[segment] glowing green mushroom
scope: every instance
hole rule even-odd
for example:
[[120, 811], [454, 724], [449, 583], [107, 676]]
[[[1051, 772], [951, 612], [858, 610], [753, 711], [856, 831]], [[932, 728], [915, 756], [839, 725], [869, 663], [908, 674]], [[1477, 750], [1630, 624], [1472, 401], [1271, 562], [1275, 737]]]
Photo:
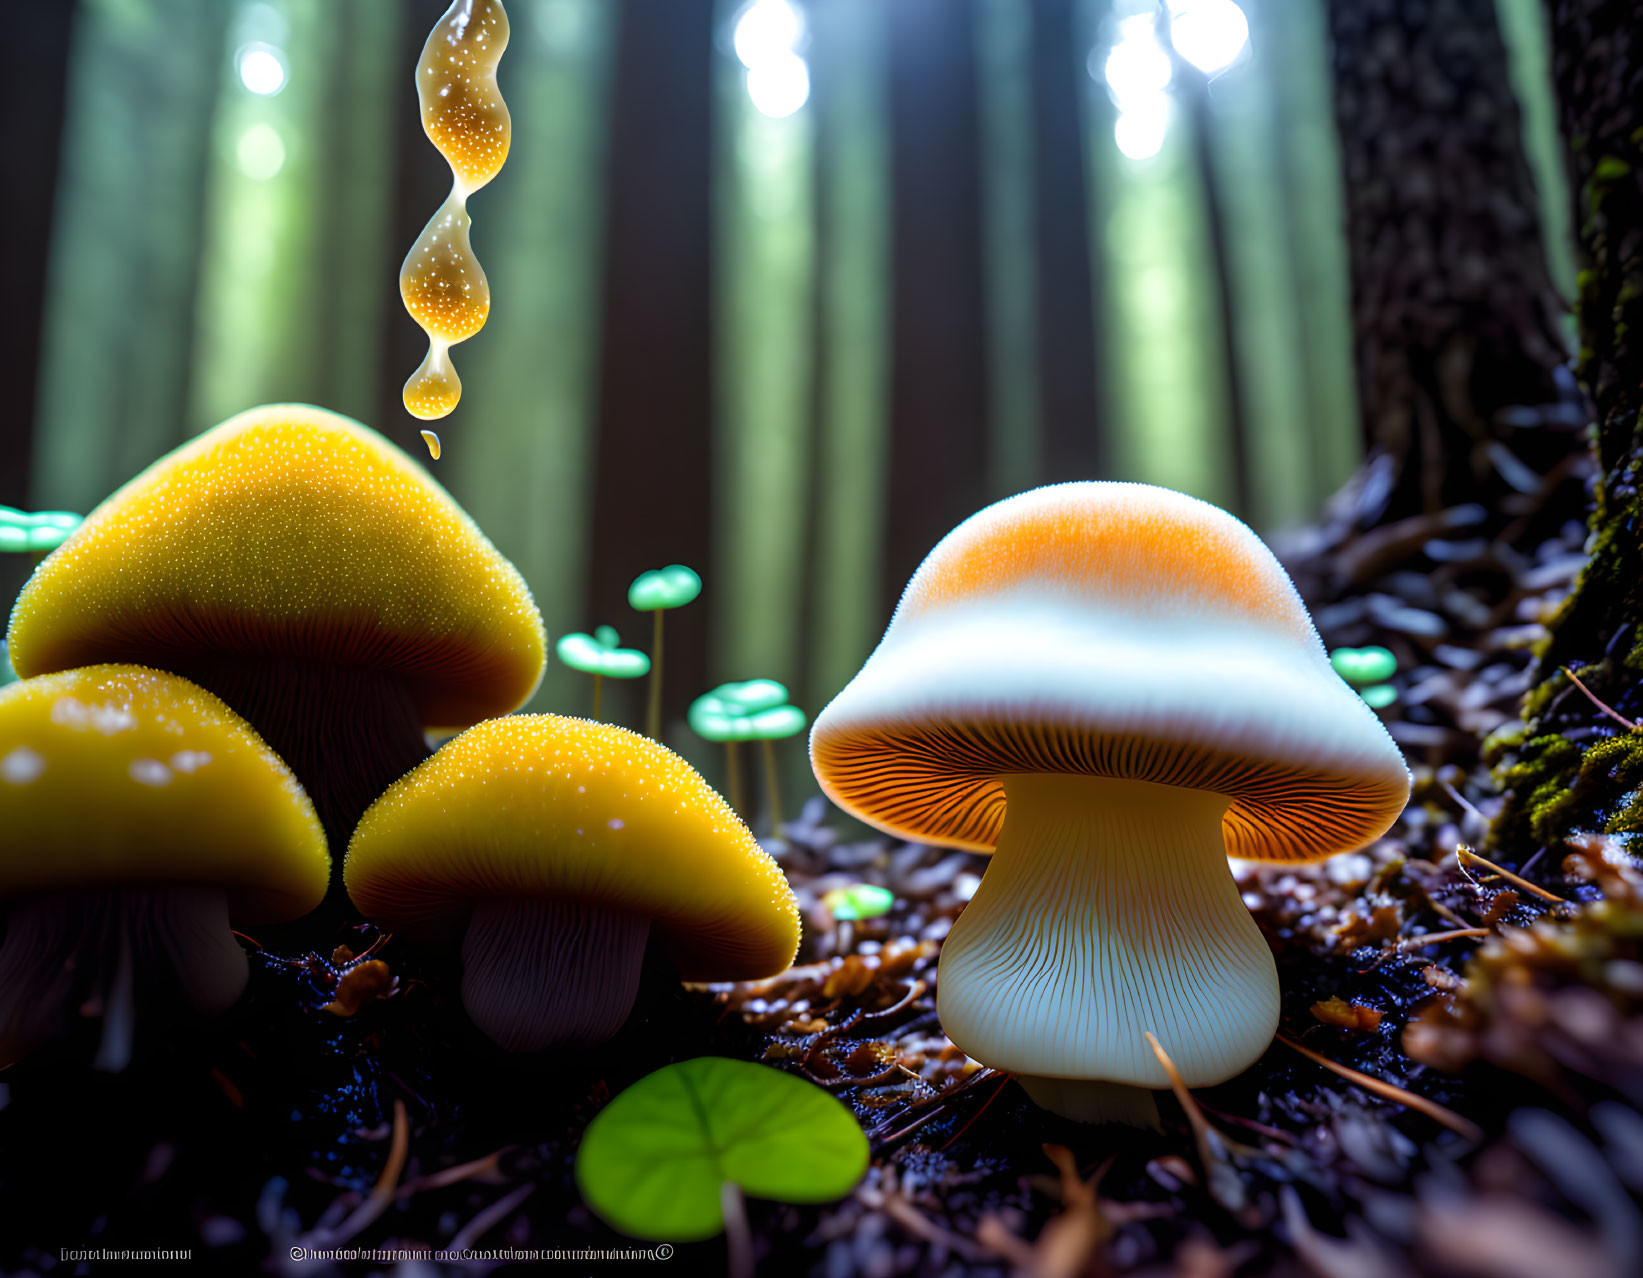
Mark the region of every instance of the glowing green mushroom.
[[568, 667], [593, 676], [593, 699], [592, 718], [600, 719], [602, 681], [606, 678], [629, 679], [642, 677], [651, 670], [651, 661], [642, 651], [620, 647], [618, 634], [613, 626], [599, 626], [591, 635], [579, 632], [564, 635], [556, 644], [556, 652], [560, 661]]
[[881, 917], [890, 911], [895, 901], [894, 893], [887, 888], [873, 884], [858, 883], [834, 889], [823, 895], [822, 902], [835, 920], [851, 922]]
[[652, 664], [647, 713], [647, 733], [654, 739], [661, 740], [661, 699], [663, 660], [663, 612], [689, 604], [700, 594], [702, 583], [698, 573], [683, 565], [676, 564], [642, 573], [629, 586], [628, 602], [635, 611], [648, 611], [654, 614]]
[[859, 1125], [841, 1102], [813, 1084], [764, 1065], [723, 1058], [700, 1058], [669, 1065], [646, 1076], [616, 1097], [589, 1125], [577, 1155], [575, 1176], [587, 1206], [614, 1228], [633, 1237], [674, 1242], [698, 1241], [726, 1232], [731, 1274], [752, 1273], [751, 1242], [744, 1209], [744, 1195], [795, 1204], [830, 1202], [848, 1194], [866, 1171], [870, 1147]]
[[65, 540], [82, 522], [82, 516], [68, 511], [44, 511], [31, 513], [7, 506], [0, 506], [0, 552], [29, 553], [41, 556], [53, 550]]
[[865, 883], [855, 883], [825, 892], [820, 900], [835, 922], [835, 950], [839, 955], [848, 953], [853, 949], [854, 923], [884, 916], [893, 908], [896, 898], [891, 890], [882, 886]]
[[782, 824], [779, 784], [772, 742], [803, 732], [808, 720], [803, 710], [789, 704], [786, 686], [768, 678], [726, 683], [695, 699], [687, 717], [692, 730], [705, 739], [726, 744], [727, 788], [733, 807], [742, 810], [735, 746], [738, 742], [759, 741], [762, 745], [771, 818], [771, 834], [779, 834]]
[[1397, 669], [1396, 655], [1382, 645], [1362, 648], [1337, 648], [1330, 653], [1330, 663], [1335, 672], [1356, 689], [1363, 700], [1373, 708], [1379, 710], [1393, 703], [1397, 696], [1396, 688], [1388, 682]]

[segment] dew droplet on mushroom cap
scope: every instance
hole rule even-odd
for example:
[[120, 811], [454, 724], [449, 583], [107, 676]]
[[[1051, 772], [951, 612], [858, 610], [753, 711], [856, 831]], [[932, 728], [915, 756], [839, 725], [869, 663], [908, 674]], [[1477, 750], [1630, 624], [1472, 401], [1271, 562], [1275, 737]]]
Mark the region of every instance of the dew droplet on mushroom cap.
[[0, 1062], [14, 1059], [64, 1030], [71, 1009], [88, 1002], [106, 1011], [100, 1065], [117, 1070], [130, 1053], [131, 1004], [167, 985], [203, 1014], [221, 1012], [237, 998], [247, 979], [247, 962], [228, 925], [270, 923], [299, 917], [320, 904], [331, 866], [318, 817], [292, 773], [243, 720], [209, 692], [172, 675], [135, 666], [101, 665], [11, 684], [0, 692], [0, 902], [8, 924], [0, 955]]
[[1140, 484], [1080, 482], [1035, 489], [982, 510], [943, 539], [910, 580], [883, 640], [851, 683], [817, 716], [811, 738], [812, 765], [824, 790], [849, 813], [900, 837], [994, 853], [992, 864], [942, 947], [938, 1007], [947, 1035], [977, 1061], [1017, 1074], [1038, 1104], [1083, 1121], [1149, 1121], [1156, 1113], [1148, 1091], [1169, 1082], [1143, 1035], [1155, 1033], [1192, 1087], [1234, 1076], [1261, 1055], [1277, 1026], [1279, 989], [1272, 955], [1241, 900], [1225, 858], [1310, 861], [1364, 845], [1387, 830], [1408, 798], [1408, 770], [1384, 726], [1336, 674], [1292, 583], [1265, 545], [1232, 515], [1181, 494]]
[[792, 963], [799, 939], [798, 906], [782, 872], [720, 796], [679, 756], [647, 737], [615, 726], [554, 715], [515, 715], [481, 724], [456, 737], [387, 791], [364, 815], [350, 845], [343, 873], [350, 897], [367, 919], [410, 937], [462, 933], [463, 1000], [478, 1027], [509, 1051], [602, 1043], [618, 1030], [632, 1009], [647, 939], [675, 962], [686, 981], [754, 979], [779, 973]]
[[39, 567], [18, 598], [8, 634], [13, 664], [24, 677], [104, 661], [135, 661], [183, 675], [215, 692], [257, 729], [306, 786], [336, 847], [345, 841], [360, 813], [388, 784], [428, 755], [425, 729], [456, 729], [516, 708], [532, 694], [545, 667], [546, 641], [539, 614], [521, 577], [423, 468], [375, 432], [339, 415], [305, 405], [274, 405], [243, 412], [162, 459], [111, 496]]

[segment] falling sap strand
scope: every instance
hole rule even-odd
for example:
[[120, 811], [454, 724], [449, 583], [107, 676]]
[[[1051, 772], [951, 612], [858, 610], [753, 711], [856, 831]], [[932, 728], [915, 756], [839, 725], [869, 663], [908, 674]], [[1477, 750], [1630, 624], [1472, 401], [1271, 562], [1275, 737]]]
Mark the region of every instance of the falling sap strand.
[[[407, 310], [429, 337], [429, 354], [404, 387], [403, 400], [408, 413], [425, 421], [448, 416], [460, 399], [462, 385], [449, 358], [449, 347], [476, 334], [486, 322], [490, 305], [489, 285], [470, 245], [467, 197], [497, 176], [507, 156], [511, 137], [510, 116], [496, 84], [496, 68], [509, 39], [509, 24], [500, 0], [454, 0], [429, 36], [417, 66], [416, 81], [425, 133], [449, 164], [453, 177], [452, 191], [413, 245], [400, 270], [400, 290]], [[429, 440], [430, 452], [438, 459], [437, 435]]]
[[436, 461], [440, 458], [442, 447], [439, 435], [435, 431], [425, 429], [419, 432], [426, 445], [431, 458]]

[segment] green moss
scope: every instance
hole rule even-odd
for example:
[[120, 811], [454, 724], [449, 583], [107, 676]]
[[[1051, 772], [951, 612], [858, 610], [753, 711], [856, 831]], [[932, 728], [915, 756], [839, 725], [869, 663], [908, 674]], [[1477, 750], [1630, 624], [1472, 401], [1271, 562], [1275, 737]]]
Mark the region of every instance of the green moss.
[[1594, 184], [1612, 182], [1631, 174], [1631, 166], [1620, 158], [1613, 156], [1604, 156], [1595, 167], [1591, 179]]
[[1643, 732], [1630, 732], [1597, 741], [1584, 750], [1559, 734], [1543, 734], [1517, 743], [1499, 777], [1508, 794], [1508, 805], [1494, 831], [1494, 843], [1517, 850], [1556, 842], [1578, 828], [1622, 835], [1643, 832]]
[[1529, 738], [1511, 752], [1510, 760], [1498, 776], [1508, 801], [1491, 835], [1494, 843], [1517, 850], [1544, 841], [1539, 831], [1559, 825], [1570, 805], [1570, 785], [1580, 771], [1580, 749], [1556, 733]]

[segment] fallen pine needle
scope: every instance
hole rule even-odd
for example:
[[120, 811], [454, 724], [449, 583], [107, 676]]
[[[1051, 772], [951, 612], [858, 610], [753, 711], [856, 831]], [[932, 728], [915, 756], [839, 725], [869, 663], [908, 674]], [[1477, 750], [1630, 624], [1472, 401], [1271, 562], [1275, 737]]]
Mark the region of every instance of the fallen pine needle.
[[1507, 881], [1545, 900], [1561, 904], [1567, 904], [1565, 899], [1505, 869], [1482, 857], [1468, 847], [1458, 846], [1456, 850], [1458, 859], [1463, 863], [1470, 861], [1476, 863]]
[[1390, 1083], [1339, 1064], [1325, 1057], [1284, 1034], [1278, 1033], [1277, 1039], [1300, 1054], [1364, 1088], [1394, 1102], [1424, 1114], [1473, 1142], [1482, 1140], [1483, 1132], [1476, 1124], [1436, 1102]]
[[370, 1194], [343, 1222], [322, 1239], [312, 1240], [322, 1245], [334, 1245], [352, 1238], [369, 1225], [395, 1200], [398, 1183], [408, 1155], [409, 1133], [408, 1117], [403, 1101], [396, 1099], [394, 1107], [394, 1122], [389, 1153], [384, 1168]]
[[1210, 1125], [1186, 1085], [1173, 1061], [1155, 1036], [1149, 1031], [1144, 1035], [1169, 1080], [1171, 1088], [1192, 1126], [1207, 1188], [1214, 1199], [1235, 1216], [1243, 1212], [1247, 1205], [1247, 1195], [1242, 1181], [1232, 1164], [1227, 1144], [1220, 1132]]
[[1595, 707], [1630, 731], [1638, 731], [1639, 724], [1623, 716], [1596, 696], [1568, 666], [1560, 666], [1561, 670]]
[[1443, 932], [1424, 934], [1402, 938], [1398, 943], [1399, 950], [1417, 948], [1459, 939], [1484, 938], [1494, 935], [1490, 929], [1478, 927], [1466, 927]]
[[451, 1240], [448, 1250], [455, 1252], [470, 1250], [473, 1244], [509, 1215], [535, 1188], [534, 1183], [526, 1183], [474, 1216]]
[[939, 1151], [944, 1151], [961, 1137], [981, 1116], [990, 1105], [997, 1099], [1013, 1076], [1012, 1074], [1004, 1073], [1001, 1078], [1000, 1084], [964, 1125], [946, 1142], [939, 1147]]
[[883, 1211], [912, 1234], [935, 1245], [943, 1247], [970, 1262], [981, 1262], [988, 1253], [969, 1239], [949, 1231], [928, 1218], [898, 1189], [892, 1169], [888, 1169], [883, 1187], [858, 1186], [856, 1197], [870, 1208]]
[[442, 1188], [469, 1178], [494, 1176], [498, 1173], [500, 1157], [510, 1146], [479, 1159], [447, 1168], [402, 1185], [398, 1190], [397, 1198], [405, 1199], [427, 1190]]
[[1209, 1140], [1210, 1132], [1209, 1125], [1195, 1099], [1186, 1085], [1173, 1061], [1152, 1032], [1147, 1031], [1144, 1036], [1166, 1074], [1171, 1088], [1192, 1127], [1202, 1161], [1207, 1173], [1213, 1165]]

